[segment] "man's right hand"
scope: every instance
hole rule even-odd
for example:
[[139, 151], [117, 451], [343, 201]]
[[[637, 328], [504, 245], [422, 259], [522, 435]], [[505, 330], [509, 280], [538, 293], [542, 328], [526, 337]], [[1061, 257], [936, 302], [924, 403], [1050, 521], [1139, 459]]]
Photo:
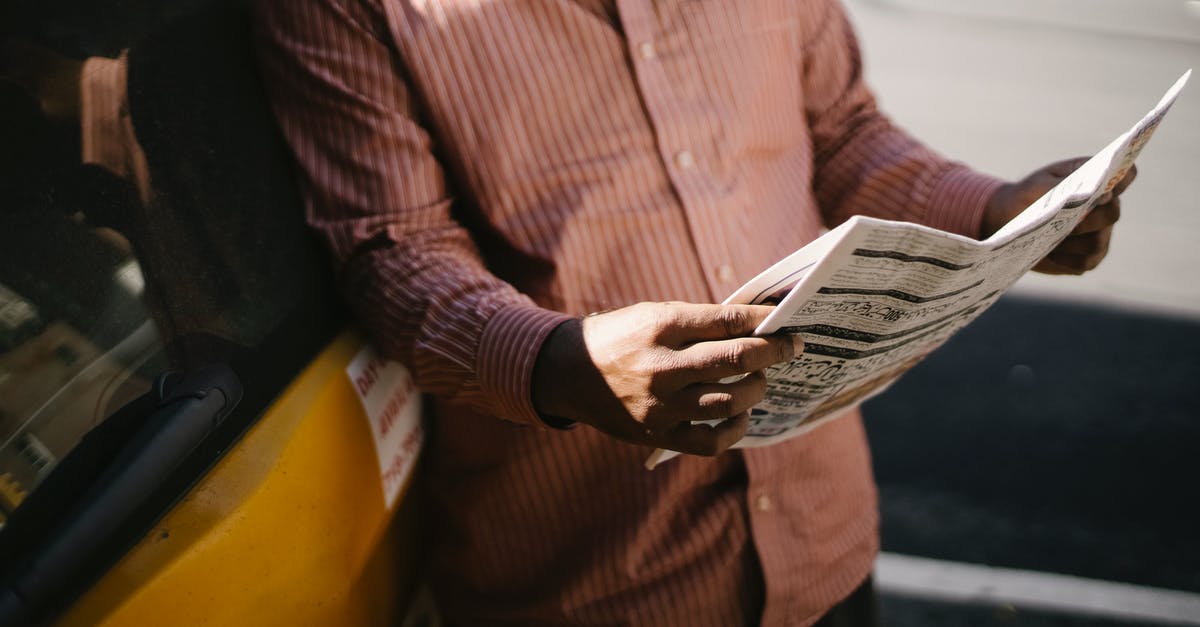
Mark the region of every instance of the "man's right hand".
[[[741, 305], [701, 305], [682, 303], [644, 303], [567, 322], [556, 328], [544, 343], [534, 368], [533, 401], [538, 412], [582, 422], [624, 441], [699, 455], [717, 455], [741, 439], [748, 425], [750, 409], [763, 398], [766, 384], [762, 370], [774, 364], [789, 361], [803, 349], [798, 336], [753, 337], [749, 336], [774, 308], [763, 306]], [[719, 380], [742, 374], [749, 375], [725, 384]], [[709, 420], [724, 420], [716, 425], [691, 423]]]

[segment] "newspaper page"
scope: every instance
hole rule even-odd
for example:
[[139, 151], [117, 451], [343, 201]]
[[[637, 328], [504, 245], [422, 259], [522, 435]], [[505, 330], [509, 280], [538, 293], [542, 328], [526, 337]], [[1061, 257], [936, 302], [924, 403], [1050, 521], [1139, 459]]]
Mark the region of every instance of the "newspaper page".
[[[765, 399], [751, 411], [749, 431], [735, 447], [763, 446], [803, 434], [877, 394], [984, 311], [1069, 234], [1107, 192], [1123, 178], [1191, 75], [1185, 72], [1151, 112], [988, 239], [981, 241], [916, 224], [855, 216], [760, 274], [737, 290], [724, 303], [775, 304], [776, 309], [755, 332], [758, 336], [779, 333], [800, 334], [806, 346], [802, 356], [766, 370], [768, 384]], [[647, 461], [648, 468], [678, 453], [659, 449]]]

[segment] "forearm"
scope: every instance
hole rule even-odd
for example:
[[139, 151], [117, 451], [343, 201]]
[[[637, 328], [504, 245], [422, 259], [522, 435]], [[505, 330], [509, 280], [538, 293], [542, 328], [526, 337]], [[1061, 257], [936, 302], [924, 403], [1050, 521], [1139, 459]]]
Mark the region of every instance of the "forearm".
[[831, 227], [855, 215], [866, 215], [887, 219], [913, 222], [972, 237], [979, 235], [987, 201], [1001, 184], [999, 180], [978, 173], [965, 166], [944, 159], [895, 127], [877, 111], [861, 130], [850, 130], [850, 139], [835, 153], [825, 155], [816, 171], [814, 190], [827, 222]]
[[421, 390], [470, 405], [479, 412], [530, 424], [539, 424], [530, 399], [530, 380], [534, 359], [547, 333], [567, 316], [540, 308], [487, 270], [467, 229], [452, 215], [453, 194], [442, 166], [433, 153], [430, 133], [417, 122], [418, 101], [402, 77], [395, 50], [389, 44], [381, 5], [367, 0], [323, 0], [300, 3], [278, 0], [257, 4], [258, 50], [263, 77], [284, 136], [294, 153], [311, 226], [324, 237], [332, 251], [349, 304], [383, 353], [409, 366]]
[[483, 268], [468, 241], [434, 241], [428, 236], [415, 235], [407, 240], [375, 248], [346, 263], [342, 276], [347, 298], [358, 318], [383, 354], [409, 365], [421, 390], [467, 405], [480, 412], [527, 424], [541, 424], [530, 398], [534, 361], [547, 335], [570, 316], [543, 309]]
[[973, 237], [979, 236], [985, 204], [1001, 182], [943, 158], [897, 127], [879, 109], [862, 76], [862, 60], [854, 33], [838, 1], [828, 0], [828, 16], [814, 38], [805, 75], [806, 111], [814, 146], [814, 191], [827, 224], [832, 226], [858, 214], [919, 223]]

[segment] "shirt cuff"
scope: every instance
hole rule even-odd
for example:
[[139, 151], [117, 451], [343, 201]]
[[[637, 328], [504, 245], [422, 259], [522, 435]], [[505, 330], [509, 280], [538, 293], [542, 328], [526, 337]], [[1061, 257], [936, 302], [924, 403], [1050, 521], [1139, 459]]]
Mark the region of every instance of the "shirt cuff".
[[532, 400], [532, 373], [537, 356], [545, 340], [557, 326], [574, 318], [569, 315], [540, 308], [532, 305], [516, 304], [503, 308], [486, 324], [480, 342], [477, 363], [477, 374], [482, 390], [495, 400], [500, 416], [525, 425], [567, 428], [573, 423], [550, 417], [541, 417], [534, 408]]
[[986, 204], [999, 186], [1003, 184], [1002, 180], [976, 172], [965, 166], [956, 164], [947, 168], [933, 182], [926, 206], [925, 225], [942, 230], [976, 238], [980, 237], [980, 229]]

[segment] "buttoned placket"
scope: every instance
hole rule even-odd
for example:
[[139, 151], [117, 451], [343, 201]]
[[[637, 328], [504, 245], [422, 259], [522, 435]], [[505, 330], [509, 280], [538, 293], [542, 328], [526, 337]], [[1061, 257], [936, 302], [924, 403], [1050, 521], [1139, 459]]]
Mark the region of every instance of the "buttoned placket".
[[[705, 278], [713, 302], [720, 302], [739, 286], [734, 254], [739, 242], [737, 237], [716, 226], [721, 221], [714, 219], [714, 212], [724, 211], [721, 186], [715, 181], [711, 163], [704, 156], [716, 142], [712, 137], [704, 137], [700, 133], [713, 125], [702, 117], [701, 108], [691, 104], [669, 79], [668, 64], [690, 62], [685, 55], [672, 54], [664, 39], [669, 37], [660, 32], [653, 9], [647, 3], [634, 0], [618, 0], [617, 5], [641, 97], [655, 130], [660, 156], [685, 215], [695, 253], [705, 271]], [[687, 33], [670, 33], [672, 42], [685, 37]]]
[[[763, 479], [767, 474], [764, 456], [771, 456], [771, 451], [764, 449], [744, 449], [735, 452], [742, 456], [747, 475], [746, 503], [750, 521], [750, 531], [764, 576], [770, 579], [773, 573], [777, 575], [786, 572], [788, 565], [782, 562], [783, 556], [771, 546], [771, 538], [778, 538], [783, 526], [794, 524], [794, 512], [784, 515], [780, 503], [768, 487], [769, 483]], [[763, 609], [762, 624], [785, 624], [788, 613], [787, 599], [777, 598], [768, 595]]]
[[[664, 71], [664, 64], [673, 62], [670, 47], [656, 39], [656, 22], [648, 3], [631, 0], [618, 0], [617, 5], [641, 97], [653, 124], [661, 157], [684, 211], [697, 257], [701, 262], [714, 302], [720, 302], [737, 287], [730, 242], [716, 228], [697, 228], [704, 224], [722, 224], [709, 213], [715, 210], [713, 197], [704, 194], [713, 187], [706, 163], [697, 145], [689, 144], [700, 140], [694, 128], [688, 128], [687, 111], [695, 111], [698, 107], [687, 107]], [[784, 572], [770, 553], [770, 547], [761, 545], [763, 537], [769, 538], [781, 523], [777, 503], [762, 489], [762, 473], [752, 471], [753, 463], [746, 459], [749, 482], [747, 495], [751, 532], [766, 577]], [[769, 603], [763, 610], [773, 616], [781, 616], [787, 609], [778, 603]]]

